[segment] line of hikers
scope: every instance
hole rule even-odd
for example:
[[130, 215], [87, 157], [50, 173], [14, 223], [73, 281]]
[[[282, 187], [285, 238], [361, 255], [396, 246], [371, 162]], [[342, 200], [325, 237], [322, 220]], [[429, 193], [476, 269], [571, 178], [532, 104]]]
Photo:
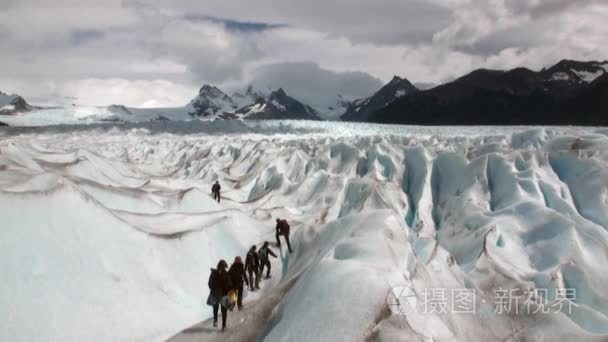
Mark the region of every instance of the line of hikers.
[[[236, 303], [238, 310], [242, 310], [243, 306], [242, 300], [245, 284], [252, 292], [260, 289], [259, 285], [265, 268], [266, 268], [266, 279], [271, 278], [271, 267], [270, 256], [277, 258], [277, 255], [270, 249], [268, 241], [265, 241], [258, 251], [256, 245], [251, 246], [246, 256], [244, 264], [240, 256], [236, 256], [232, 265], [228, 268], [227, 262], [223, 259], [219, 261], [215, 269], [212, 268], [208, 283], [210, 293], [207, 299], [207, 304], [213, 307], [213, 326], [217, 328], [218, 312], [221, 306], [222, 322], [222, 331], [225, 331], [226, 327], [228, 310], [232, 311]], [[289, 237], [290, 226], [286, 220], [277, 218], [276, 221], [276, 237], [279, 248], [281, 247], [280, 236], [284, 236], [288, 247], [289, 253], [292, 253]]]

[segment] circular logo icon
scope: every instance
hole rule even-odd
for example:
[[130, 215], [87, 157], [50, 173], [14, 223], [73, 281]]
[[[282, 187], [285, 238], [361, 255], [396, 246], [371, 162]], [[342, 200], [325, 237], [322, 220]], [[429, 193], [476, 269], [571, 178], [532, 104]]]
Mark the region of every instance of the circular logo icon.
[[391, 289], [388, 294], [386, 299], [389, 309], [395, 314], [404, 316], [409, 314], [415, 311], [417, 306], [417, 298], [414, 290], [409, 287], [405, 286], [398, 286]]

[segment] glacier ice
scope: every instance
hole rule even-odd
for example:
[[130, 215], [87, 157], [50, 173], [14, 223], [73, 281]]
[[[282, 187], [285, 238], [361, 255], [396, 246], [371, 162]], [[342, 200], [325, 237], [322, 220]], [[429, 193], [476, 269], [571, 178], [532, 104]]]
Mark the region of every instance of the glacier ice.
[[[76, 341], [89, 340], [221, 340], [225, 338], [281, 340], [418, 340], [422, 341], [567, 340], [604, 341], [608, 335], [608, 301], [606, 265], [608, 261], [608, 130], [595, 128], [455, 127], [421, 127], [311, 122], [159, 122], [79, 126], [9, 127], [0, 129], [0, 267], [7, 275], [0, 284], [0, 339], [15, 341], [48, 340]], [[230, 262], [235, 255], [243, 255], [250, 245], [274, 238], [274, 218], [289, 218], [295, 254], [282, 253], [273, 266], [274, 279], [262, 283], [263, 293], [246, 293], [246, 311], [230, 314], [228, 337], [206, 329], [211, 312], [204, 303], [208, 273], [221, 257]], [[464, 289], [475, 291], [475, 313], [415, 311], [405, 316], [392, 313], [385, 300], [392, 287], [409, 286], [422, 304], [429, 289], [447, 290], [446, 300], [453, 300], [452, 291]], [[514, 304], [523, 312], [498, 314], [493, 306], [497, 289], [520, 291], [546, 289], [548, 305], [557, 304], [560, 289], [575, 289], [571, 313], [525, 314], [522, 302]], [[210, 185], [218, 178], [222, 184], [224, 200], [219, 204], [210, 199]], [[199, 323], [204, 328], [180, 332]]]

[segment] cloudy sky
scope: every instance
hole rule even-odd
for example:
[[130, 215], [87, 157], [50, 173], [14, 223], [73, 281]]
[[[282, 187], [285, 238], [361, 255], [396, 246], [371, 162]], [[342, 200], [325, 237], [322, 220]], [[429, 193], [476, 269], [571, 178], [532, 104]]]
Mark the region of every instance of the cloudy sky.
[[0, 91], [18, 93], [33, 103], [44, 104], [76, 103], [102, 105], [119, 103], [131, 106], [179, 106], [189, 102], [203, 83], [214, 84], [227, 91], [251, 83], [269, 87], [282, 86], [304, 92], [321, 93], [330, 88], [337, 88], [347, 96], [365, 96], [397, 74], [419, 85], [430, 85], [446, 81], [479, 67], [502, 68], [525, 66], [536, 69], [553, 64], [563, 58], [608, 60], [608, 1], [602, 0], [250, 0], [243, 1], [216, 0], [0, 0]]

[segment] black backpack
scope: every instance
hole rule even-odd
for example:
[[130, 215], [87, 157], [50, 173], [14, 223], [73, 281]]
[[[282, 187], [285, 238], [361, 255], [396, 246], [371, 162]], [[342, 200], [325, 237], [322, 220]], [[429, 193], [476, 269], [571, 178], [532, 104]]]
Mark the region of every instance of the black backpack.
[[281, 223], [282, 223], [281, 228], [281, 233], [286, 235], [289, 234], [290, 230], [290, 226], [286, 220], [282, 220]]
[[258, 255], [260, 259], [261, 260], [267, 260], [268, 258], [268, 249], [266, 248], [262, 248], [258, 251]]

